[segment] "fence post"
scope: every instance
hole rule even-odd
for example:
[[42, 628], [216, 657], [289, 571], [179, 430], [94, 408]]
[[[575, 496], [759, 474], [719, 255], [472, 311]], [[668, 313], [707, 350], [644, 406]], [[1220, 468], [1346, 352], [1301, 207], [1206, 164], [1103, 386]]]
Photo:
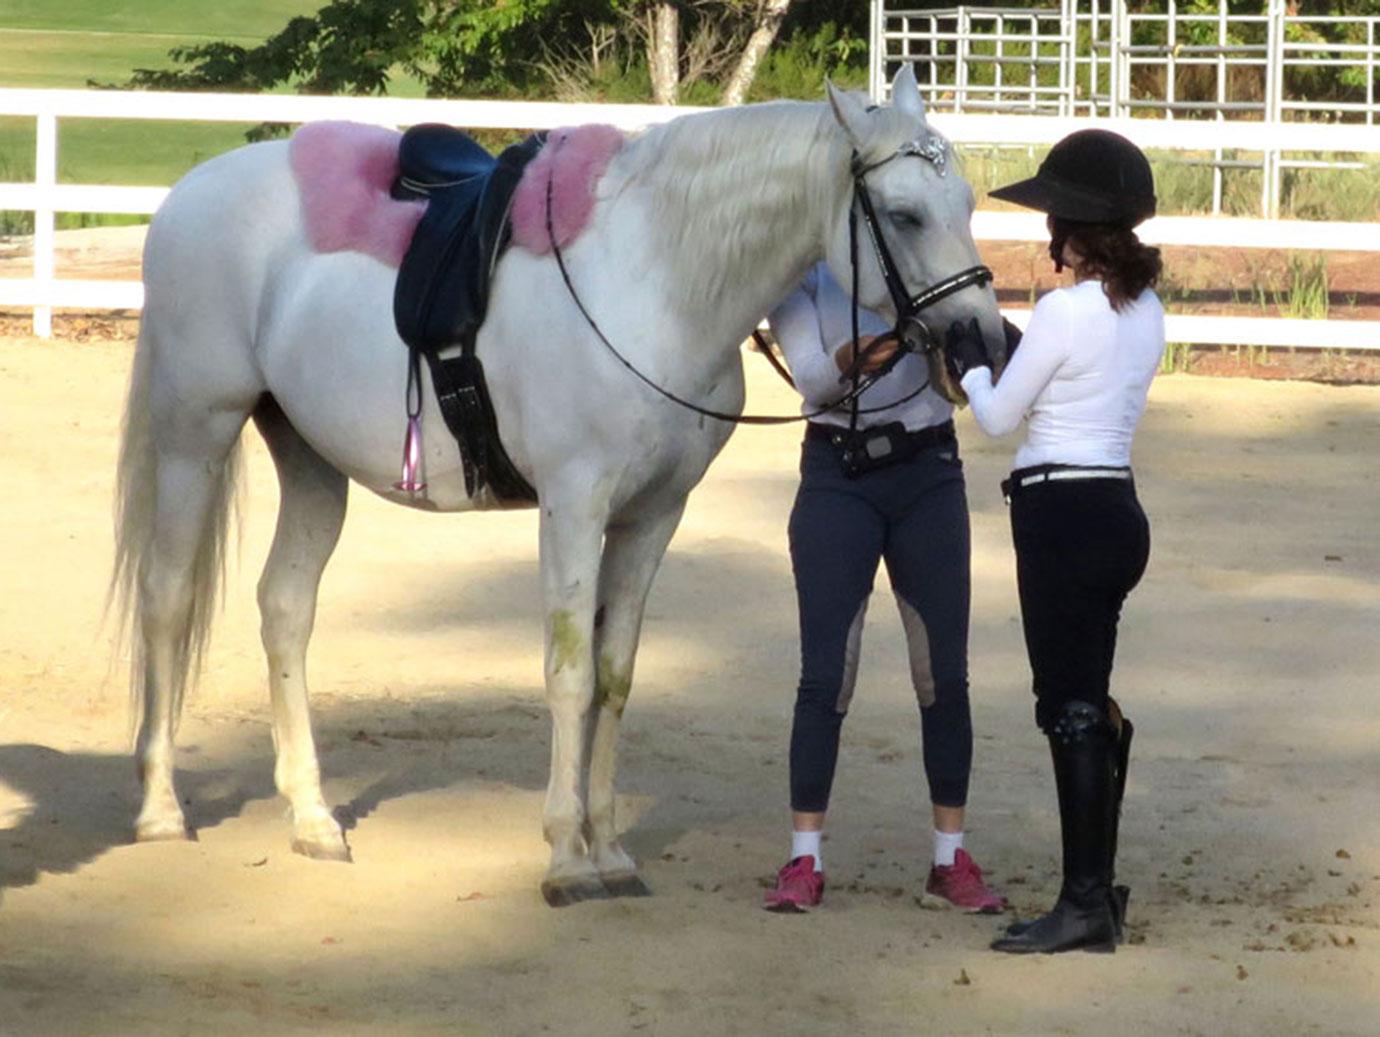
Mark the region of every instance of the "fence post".
[[[1284, 51], [1287, 11], [1284, 0], [1268, 0], [1266, 81], [1265, 88], [1265, 122], [1277, 125], [1282, 119], [1282, 102], [1284, 91]], [[1281, 194], [1281, 150], [1267, 145], [1262, 154], [1262, 216], [1268, 219], [1278, 219]]]
[[[34, 216], [33, 251], [33, 276], [40, 293], [50, 293], [53, 285], [55, 269], [55, 228], [54, 189], [57, 177], [57, 116], [50, 111], [36, 116], [35, 182], [37, 194]], [[52, 307], [48, 305], [36, 305], [33, 314], [33, 333], [38, 338], [50, 338], [52, 334]]]
[[967, 7], [961, 5], [956, 9], [957, 15], [956, 27], [957, 31], [955, 86], [953, 112], [962, 112], [967, 104], [967, 98], [969, 45], [971, 37], [971, 21]]
[[[1217, 108], [1214, 119], [1219, 122], [1225, 122], [1225, 105], [1228, 99], [1228, 82], [1229, 74], [1225, 48], [1228, 44], [1228, 0], [1219, 0], [1217, 30], [1216, 87]], [[1214, 150], [1212, 215], [1221, 215], [1224, 195], [1224, 150], [1218, 147]]]
[[1121, 56], [1123, 22], [1125, 13], [1124, 0], [1112, 0], [1109, 22], [1108, 62], [1108, 115], [1114, 118], [1121, 114], [1120, 98], [1121, 92], [1122, 54]]
[[869, 48], [869, 94], [874, 104], [882, 104], [885, 99], [885, 16], [883, 10], [884, 0], [872, 0], [870, 11], [870, 39], [872, 44]]

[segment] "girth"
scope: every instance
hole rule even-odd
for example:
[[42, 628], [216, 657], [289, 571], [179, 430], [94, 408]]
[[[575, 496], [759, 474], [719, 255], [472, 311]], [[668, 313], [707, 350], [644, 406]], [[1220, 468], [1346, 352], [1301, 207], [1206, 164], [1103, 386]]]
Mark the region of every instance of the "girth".
[[[461, 130], [439, 124], [422, 124], [405, 132], [400, 149], [400, 174], [391, 191], [396, 199], [425, 199], [428, 205], [399, 268], [394, 297], [394, 317], [399, 334], [415, 357], [419, 354], [427, 360], [443, 419], [459, 444], [467, 493], [471, 498], [487, 487], [498, 500], [516, 504], [536, 502], [536, 491], [514, 467], [503, 447], [480, 360], [475, 352], [477, 334], [485, 319], [492, 274], [509, 239], [508, 207], [525, 167], [546, 142], [544, 134], [534, 135], [494, 156]], [[459, 346], [459, 354], [442, 358], [440, 351]]]

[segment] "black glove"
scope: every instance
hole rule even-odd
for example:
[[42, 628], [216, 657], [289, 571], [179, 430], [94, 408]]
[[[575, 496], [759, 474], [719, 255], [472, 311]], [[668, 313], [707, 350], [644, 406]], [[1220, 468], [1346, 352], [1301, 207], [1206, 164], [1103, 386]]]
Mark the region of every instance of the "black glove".
[[1019, 327], [1003, 317], [1002, 322], [1006, 343], [1006, 360], [1009, 364], [1011, 358], [1017, 349], [1023, 337], [1023, 333]]
[[969, 370], [984, 366], [990, 367], [992, 362], [985, 345], [976, 316], [966, 324], [956, 321], [948, 329], [945, 344], [945, 359], [955, 380], [960, 381]]

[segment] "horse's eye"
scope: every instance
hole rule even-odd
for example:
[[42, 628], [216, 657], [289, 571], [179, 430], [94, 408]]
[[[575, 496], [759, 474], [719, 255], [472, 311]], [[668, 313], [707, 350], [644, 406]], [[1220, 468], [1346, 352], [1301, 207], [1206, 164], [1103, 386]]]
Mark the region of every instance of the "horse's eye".
[[893, 211], [888, 214], [892, 221], [899, 227], [912, 231], [920, 229], [922, 222], [921, 218], [913, 212], [905, 211]]

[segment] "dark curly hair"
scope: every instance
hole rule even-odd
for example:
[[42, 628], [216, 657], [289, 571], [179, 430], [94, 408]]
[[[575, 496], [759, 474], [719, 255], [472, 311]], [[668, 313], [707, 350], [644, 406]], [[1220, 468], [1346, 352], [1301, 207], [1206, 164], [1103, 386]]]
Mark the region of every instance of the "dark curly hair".
[[1067, 243], [1083, 258], [1085, 272], [1101, 280], [1106, 294], [1113, 308], [1118, 311], [1134, 300], [1147, 288], [1154, 286], [1161, 275], [1162, 263], [1159, 249], [1144, 245], [1130, 226], [1116, 224], [1076, 222], [1058, 217], [1050, 217], [1051, 233], [1050, 254], [1054, 260], [1057, 272], [1063, 269], [1063, 251]]

